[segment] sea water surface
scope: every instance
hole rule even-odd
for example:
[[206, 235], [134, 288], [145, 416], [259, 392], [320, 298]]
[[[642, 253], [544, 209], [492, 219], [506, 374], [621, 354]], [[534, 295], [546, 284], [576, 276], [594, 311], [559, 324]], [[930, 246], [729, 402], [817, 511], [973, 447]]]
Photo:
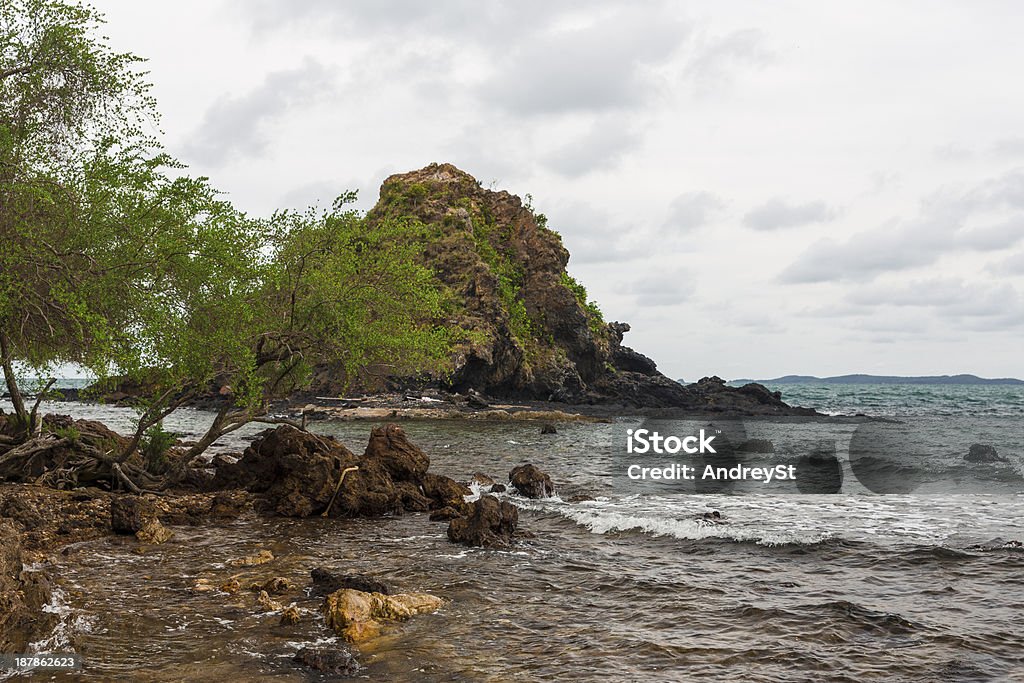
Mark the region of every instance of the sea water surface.
[[[748, 436], [772, 440], [780, 463], [796, 457], [807, 443], [832, 442], [847, 475], [838, 494], [803, 495], [784, 485], [704, 495], [628, 482], [616, 444], [626, 429], [642, 421], [624, 416], [610, 424], [566, 423], [553, 435], [541, 435], [537, 424], [525, 422], [408, 421], [402, 427], [431, 456], [431, 470], [464, 480], [479, 470], [500, 479], [515, 465], [530, 461], [553, 476], [558, 497], [536, 501], [506, 496], [521, 507], [520, 528], [530, 533], [509, 552], [465, 548], [448, 543], [444, 525], [417, 514], [374, 520], [303, 520], [244, 518], [221, 527], [175, 528], [176, 540], [140, 555], [133, 539], [106, 539], [77, 546], [58, 558], [61, 589], [53, 608], [64, 616], [60, 628], [38, 649], [73, 649], [85, 659], [84, 680], [321, 680], [290, 661], [299, 647], [335, 643], [318, 614], [319, 599], [299, 596], [304, 619], [296, 626], [278, 627], [278, 616], [254, 610], [250, 596], [190, 590], [199, 577], [218, 583], [238, 573], [227, 561], [269, 547], [278, 559], [248, 572], [259, 577], [285, 576], [307, 586], [309, 569], [320, 565], [381, 576], [403, 590], [431, 592], [449, 601], [439, 613], [417, 617], [359, 650], [364, 680], [465, 681], [1001, 681], [1024, 680], [1024, 446], [1024, 391], [1002, 387], [785, 387], [786, 399], [838, 413], [866, 412], [898, 419], [926, 451], [906, 454], [907, 471], [923, 472], [913, 493], [881, 495], [860, 486], [848, 464], [855, 423], [745, 423]], [[370, 423], [320, 422], [313, 429], [338, 436], [355, 451], [363, 449]], [[117, 408], [61, 403], [49, 408], [124, 425], [132, 414]], [[971, 442], [993, 443], [1007, 462], [972, 465], [962, 459]], [[167, 426], [190, 435], [201, 431], [210, 415], [183, 410]], [[708, 510], [720, 510], [728, 524], [704, 526], [698, 518]], [[236, 448], [252, 437], [243, 433], [223, 447]], [[692, 431], [696, 423], [680, 420], [679, 432]]]

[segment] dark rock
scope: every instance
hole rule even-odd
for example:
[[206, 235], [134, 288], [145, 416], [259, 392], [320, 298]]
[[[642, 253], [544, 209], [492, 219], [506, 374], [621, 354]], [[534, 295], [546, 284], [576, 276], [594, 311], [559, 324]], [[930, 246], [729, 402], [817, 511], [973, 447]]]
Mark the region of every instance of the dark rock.
[[420, 487], [413, 483], [405, 481], [395, 483], [395, 489], [402, 507], [404, 511], [417, 512], [425, 512], [430, 510], [432, 506], [432, 500], [421, 493]]
[[737, 451], [749, 453], [775, 453], [775, 448], [773, 442], [767, 439], [750, 439], [743, 442], [738, 446]]
[[346, 588], [367, 592], [375, 592], [390, 595], [395, 592], [393, 586], [383, 580], [364, 574], [355, 573], [349, 574], [322, 568], [316, 568], [311, 571], [311, 577], [313, 582], [312, 595], [317, 596], [324, 596], [335, 592], [341, 589]]
[[19, 524], [25, 530], [30, 530], [38, 528], [45, 524], [45, 518], [33, 502], [17, 496], [12, 496], [4, 499], [0, 505], [0, 516], [11, 518]]
[[549, 476], [531, 464], [527, 464], [516, 467], [509, 472], [509, 481], [519, 494], [528, 498], [543, 498], [553, 496], [555, 488]]
[[495, 480], [488, 475], [477, 471], [471, 478], [470, 483], [474, 483], [481, 487], [487, 487], [492, 486], [496, 483]]
[[22, 557], [21, 538], [15, 525], [10, 520], [0, 519], [0, 653], [25, 652], [28, 644], [52, 629], [55, 615], [43, 612], [42, 607], [50, 601], [50, 584], [40, 572], [25, 572]]
[[468, 515], [454, 519], [450, 522], [447, 532], [449, 539], [453, 542], [471, 546], [502, 549], [510, 547], [518, 520], [518, 508], [505, 501], [500, 501], [492, 496], [486, 495], [471, 503]]
[[249, 503], [248, 496], [244, 491], [238, 490], [219, 491], [213, 498], [208, 515], [215, 518], [228, 519], [234, 519], [240, 516]]
[[421, 480], [422, 490], [427, 497], [431, 499], [431, 509], [436, 509], [453, 506], [457, 506], [463, 503], [466, 497], [472, 494], [471, 490], [466, 486], [447, 476], [426, 473]]
[[329, 647], [311, 648], [307, 647], [300, 649], [294, 657], [294, 661], [321, 673], [332, 676], [352, 677], [358, 675], [359, 665], [355, 658], [349, 650], [339, 645]]
[[544, 423], [541, 428], [541, 434], [546, 435], [557, 434], [557, 429], [555, 425], [550, 423]]
[[469, 407], [476, 409], [490, 409], [491, 407], [490, 403], [478, 392], [470, 388], [467, 393], [467, 397], [466, 402]]
[[1000, 456], [995, 448], [991, 445], [979, 444], [974, 444], [970, 446], [968, 454], [964, 457], [965, 461], [975, 463], [1005, 463], [1010, 461], [1006, 457]]
[[506, 485], [501, 483], [496, 483], [491, 486], [490, 491], [492, 493], [503, 493], [507, 491]]
[[155, 508], [152, 503], [137, 496], [130, 495], [114, 496], [110, 501], [111, 528], [115, 533], [124, 534], [136, 534], [144, 528], [147, 522], [156, 518]]
[[463, 506], [464, 510], [456, 507], [450, 506], [436, 510], [430, 514], [429, 521], [433, 522], [444, 521], [450, 521], [465, 514], [468, 509], [468, 506]]
[[418, 482], [428, 470], [430, 462], [429, 457], [421, 450], [410, 442], [402, 429], [393, 423], [382, 427], [377, 427], [373, 429], [363, 458], [379, 461], [394, 481], [409, 481]]

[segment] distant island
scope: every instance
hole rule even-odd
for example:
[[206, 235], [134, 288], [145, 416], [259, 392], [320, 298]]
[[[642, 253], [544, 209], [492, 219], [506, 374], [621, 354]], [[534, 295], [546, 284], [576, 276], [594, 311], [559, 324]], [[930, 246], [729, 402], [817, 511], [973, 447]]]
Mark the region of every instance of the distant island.
[[754, 382], [765, 384], [907, 384], [936, 385], [1002, 385], [1019, 386], [1024, 385], [1024, 380], [1013, 378], [983, 378], [970, 374], [930, 376], [881, 376], [865, 374], [850, 374], [841, 376], [823, 377], [796, 375], [788, 375], [772, 379], [738, 379], [730, 381], [730, 384], [744, 384]]

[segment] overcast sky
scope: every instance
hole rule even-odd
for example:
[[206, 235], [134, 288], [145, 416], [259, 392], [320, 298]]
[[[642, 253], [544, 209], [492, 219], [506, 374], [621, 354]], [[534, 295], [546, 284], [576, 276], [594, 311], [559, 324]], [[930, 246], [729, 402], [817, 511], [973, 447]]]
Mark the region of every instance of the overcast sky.
[[193, 0], [157, 1], [99, 0], [114, 47], [148, 57], [168, 150], [214, 182], [240, 207], [254, 214], [330, 200], [344, 189], [356, 189], [368, 209], [385, 176], [448, 160], [491, 187], [532, 197], [573, 254], [568, 269], [586, 285], [609, 319], [632, 323], [626, 343], [654, 358], [670, 377], [770, 377], [783, 374], [931, 374], [971, 372], [987, 376], [1024, 375], [1024, 78], [1023, 4], [1015, 2], [636, 2], [320, 0]]

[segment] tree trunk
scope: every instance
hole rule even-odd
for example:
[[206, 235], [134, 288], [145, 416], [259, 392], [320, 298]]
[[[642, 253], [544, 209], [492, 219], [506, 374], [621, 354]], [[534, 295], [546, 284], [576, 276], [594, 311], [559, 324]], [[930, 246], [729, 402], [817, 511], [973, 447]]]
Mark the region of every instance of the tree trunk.
[[9, 338], [4, 330], [0, 329], [0, 362], [2, 366], [6, 384], [15, 413], [20, 422], [26, 429], [30, 429], [29, 420], [29, 414], [17, 381], [13, 366], [13, 351]]

